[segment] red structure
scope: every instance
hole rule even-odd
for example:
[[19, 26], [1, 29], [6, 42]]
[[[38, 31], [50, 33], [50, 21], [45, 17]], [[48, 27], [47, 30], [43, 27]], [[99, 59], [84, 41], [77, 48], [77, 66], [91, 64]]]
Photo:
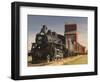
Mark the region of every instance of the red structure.
[[65, 24], [65, 34], [66, 42], [66, 46], [69, 50], [73, 51], [74, 50], [75, 51], [77, 44], [76, 46], [77, 40], [77, 25], [75, 24]]
[[83, 53], [85, 52], [85, 47], [79, 44], [77, 40], [77, 25], [75, 24], [65, 24], [65, 31], [64, 35], [65, 33], [66, 45], [66, 49], [67, 47], [70, 51], [74, 51], [76, 53], [80, 53], [78, 52]]
[[77, 48], [76, 48], [78, 52], [83, 54], [86, 53], [85, 48], [84, 46], [78, 43], [77, 44]]

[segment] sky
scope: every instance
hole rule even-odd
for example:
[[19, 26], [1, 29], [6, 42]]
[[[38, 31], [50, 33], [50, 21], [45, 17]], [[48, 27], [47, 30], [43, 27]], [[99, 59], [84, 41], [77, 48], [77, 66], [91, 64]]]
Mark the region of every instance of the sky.
[[88, 18], [86, 17], [78, 17], [64, 16], [51, 16], [43, 15], [45, 16], [41, 15], [28, 15], [28, 42], [27, 40], [28, 44], [28, 50], [32, 49], [31, 48], [31, 43], [35, 42], [35, 37], [37, 33], [39, 33], [42, 27], [42, 25], [46, 25], [48, 29], [52, 30], [50, 31], [55, 31], [56, 33], [64, 35], [64, 25], [67, 23], [77, 24], [78, 39], [78, 42], [84, 46], [85, 46], [87, 50], [88, 45], [87, 41], [88, 43], [88, 38], [87, 33], [88, 35], [87, 31], [88, 33], [88, 26], [87, 28], [88, 24]]

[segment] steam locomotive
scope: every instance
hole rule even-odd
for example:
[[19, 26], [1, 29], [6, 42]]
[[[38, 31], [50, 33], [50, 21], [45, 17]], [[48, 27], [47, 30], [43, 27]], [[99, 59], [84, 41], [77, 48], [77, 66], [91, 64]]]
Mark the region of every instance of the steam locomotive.
[[32, 57], [32, 63], [36, 63], [37, 60], [46, 60], [47, 62], [54, 61], [58, 59], [63, 59], [64, 55], [67, 51], [67, 49], [65, 49], [65, 37], [61, 35], [56, 33], [57, 32], [51, 32], [51, 30], [47, 30], [47, 26], [45, 25], [43, 25], [43, 27], [40, 32], [41, 33], [36, 34], [35, 42], [37, 43], [32, 43], [31, 51]]
[[31, 51], [30, 52], [32, 56], [32, 63], [36, 63], [37, 61], [40, 62], [38, 61], [42, 62], [39, 60], [46, 60], [49, 64], [50, 61], [54, 61], [59, 59], [63, 59], [65, 57], [71, 56], [74, 52], [75, 51], [70, 51], [70, 50], [66, 48], [65, 43], [65, 37], [62, 35], [55, 33], [57, 32], [53, 32], [50, 30], [48, 30], [46, 25], [43, 25], [43, 26], [40, 32], [36, 34], [35, 42], [37, 43], [32, 43]]

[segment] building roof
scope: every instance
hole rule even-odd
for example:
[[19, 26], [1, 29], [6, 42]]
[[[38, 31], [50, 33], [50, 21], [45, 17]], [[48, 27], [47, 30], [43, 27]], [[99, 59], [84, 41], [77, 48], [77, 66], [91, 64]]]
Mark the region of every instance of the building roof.
[[65, 24], [65, 32], [76, 31], [77, 29], [77, 25], [75, 24]]

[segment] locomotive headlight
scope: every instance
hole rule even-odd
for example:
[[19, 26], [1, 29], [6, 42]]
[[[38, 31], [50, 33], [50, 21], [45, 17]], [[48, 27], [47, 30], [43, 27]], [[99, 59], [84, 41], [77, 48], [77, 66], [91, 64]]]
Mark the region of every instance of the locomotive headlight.
[[39, 33], [42, 35], [44, 35], [44, 33]]

